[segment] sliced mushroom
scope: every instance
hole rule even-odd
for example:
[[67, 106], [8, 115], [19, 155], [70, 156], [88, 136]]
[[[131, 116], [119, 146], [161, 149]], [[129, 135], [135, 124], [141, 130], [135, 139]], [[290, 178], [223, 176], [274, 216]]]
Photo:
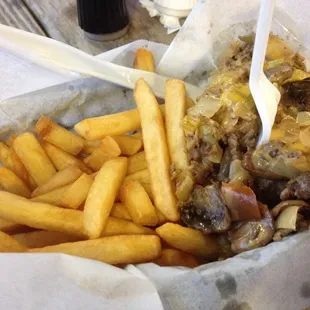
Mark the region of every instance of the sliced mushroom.
[[302, 152], [288, 149], [285, 143], [277, 140], [278, 141], [271, 141], [255, 149], [253, 152], [246, 154], [243, 161], [243, 167], [252, 173], [253, 175], [262, 177], [268, 179], [277, 180], [277, 179], [281, 180], [290, 179], [297, 177], [300, 173], [300, 171], [292, 165], [300, 160], [303, 155]]
[[287, 200], [297, 198], [297, 199], [308, 200], [310, 199], [310, 172], [306, 171], [297, 177], [291, 180], [287, 183], [286, 188], [282, 191], [280, 196], [281, 200]]
[[290, 206], [283, 210], [278, 217], [276, 221], [276, 229], [290, 229], [294, 231], [308, 227], [308, 223], [307, 219], [309, 219], [310, 209], [308, 205], [308, 207], [298, 206]]
[[259, 177], [260, 177], [271, 180], [279, 180], [286, 179], [281, 176], [271, 172], [267, 170], [260, 169], [254, 166], [252, 158], [252, 152], [249, 152], [245, 154], [242, 161], [242, 166], [245, 170], [249, 171], [252, 175]]
[[229, 231], [230, 238], [232, 243], [231, 247], [233, 252], [237, 254], [245, 251], [250, 250], [264, 246], [269, 243], [272, 239], [275, 231], [273, 219], [266, 205], [264, 205], [258, 202], [260, 210], [262, 217], [262, 219], [255, 221], [249, 221], [236, 223], [234, 228]]
[[307, 219], [309, 219], [310, 213], [310, 205], [302, 200], [289, 200], [280, 203], [271, 211], [275, 218], [277, 216], [276, 223], [276, 227], [277, 231], [274, 237], [274, 241], [278, 241], [289, 234], [295, 231], [300, 230], [307, 228], [309, 224]]
[[182, 207], [181, 212], [181, 221], [187, 226], [201, 231], [207, 234], [212, 233], [218, 233], [227, 231], [230, 227], [231, 221], [230, 215], [227, 209], [218, 184], [213, 184], [204, 187], [200, 186], [196, 186], [193, 191], [190, 201]]
[[306, 207], [310, 207], [310, 205], [306, 202], [302, 200], [286, 200], [276, 205], [271, 211], [272, 216], [275, 218], [277, 218], [278, 215], [287, 208], [293, 206]]

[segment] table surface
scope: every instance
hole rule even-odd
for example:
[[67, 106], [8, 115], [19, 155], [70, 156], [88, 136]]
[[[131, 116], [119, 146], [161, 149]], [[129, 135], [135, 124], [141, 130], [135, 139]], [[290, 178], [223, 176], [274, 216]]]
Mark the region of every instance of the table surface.
[[78, 25], [77, 21], [76, 0], [0, 0], [0, 23], [35, 33], [53, 38], [71, 45], [89, 53], [95, 55], [139, 39], [144, 39], [169, 45], [174, 38], [175, 34], [168, 35], [166, 30], [159, 21], [159, 18], [151, 18], [148, 13], [141, 5], [138, 0], [125, 0], [126, 2], [131, 22], [129, 30], [127, 34], [118, 40], [106, 42], [100, 42], [91, 40], [85, 37], [83, 32]]

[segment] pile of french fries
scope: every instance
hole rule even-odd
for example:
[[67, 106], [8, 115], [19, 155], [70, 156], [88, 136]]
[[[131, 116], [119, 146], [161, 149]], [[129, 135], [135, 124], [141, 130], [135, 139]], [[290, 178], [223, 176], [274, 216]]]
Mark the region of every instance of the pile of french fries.
[[[185, 141], [181, 123], [185, 115], [186, 107], [193, 104], [187, 96], [184, 82], [170, 79], [166, 84], [165, 105], [159, 105], [152, 91], [143, 78], [136, 83], [134, 95], [138, 109], [84, 120], [75, 125], [75, 133], [60, 126], [45, 116], [41, 117], [36, 124], [34, 133], [27, 132], [17, 136], [12, 136], [4, 143], [0, 142], [0, 188], [0, 252], [63, 253], [92, 259], [115, 265], [121, 264], [153, 262], [163, 266], [179, 266], [196, 267], [199, 263], [217, 259], [219, 250], [217, 240], [212, 236], [204, 236], [201, 232], [179, 225], [179, 205], [183, 198], [175, 194], [175, 185], [171, 179], [171, 164], [176, 170], [189, 171], [187, 157], [185, 151]], [[134, 64], [135, 68], [154, 72], [154, 62], [152, 54], [148, 50], [138, 49]], [[133, 130], [138, 133], [129, 135]]]

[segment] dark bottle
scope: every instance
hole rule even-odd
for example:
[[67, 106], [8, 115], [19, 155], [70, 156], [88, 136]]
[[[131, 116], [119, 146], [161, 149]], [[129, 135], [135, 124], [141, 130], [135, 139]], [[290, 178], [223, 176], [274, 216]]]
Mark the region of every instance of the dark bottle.
[[88, 37], [95, 40], [101, 40], [105, 41], [118, 39], [126, 33], [128, 29], [129, 19], [125, 2], [125, 0], [77, 0], [78, 21], [80, 26]]

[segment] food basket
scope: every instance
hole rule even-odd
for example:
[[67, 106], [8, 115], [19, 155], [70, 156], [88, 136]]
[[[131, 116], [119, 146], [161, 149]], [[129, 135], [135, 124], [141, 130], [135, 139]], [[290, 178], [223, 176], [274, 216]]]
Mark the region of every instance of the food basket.
[[[258, 310], [263, 309], [303, 309], [310, 306], [310, 259], [309, 232], [305, 231], [264, 247], [243, 253], [223, 261], [206, 264], [193, 269], [178, 267], [160, 267], [154, 264], [127, 265], [121, 268], [90, 260], [62, 254], [0, 254], [2, 276], [0, 282], [2, 293], [0, 308], [7, 309], [101, 309], [109, 308], [116, 309], [244, 309]], [[258, 13], [259, 0], [249, 2], [228, 0], [219, 2], [200, 1], [192, 12], [172, 44], [168, 47], [145, 41], [138, 41], [98, 57], [127, 66], [131, 66], [136, 49], [140, 47], [148, 48], [153, 52], [159, 73], [188, 81], [203, 87], [207, 85], [208, 72], [214, 69], [220, 55], [218, 51], [225, 49], [231, 41], [254, 30], [255, 20]], [[69, 128], [82, 119], [131, 109], [135, 107], [132, 91], [92, 78], [84, 77], [79, 79], [75, 76], [44, 71], [39, 71], [52, 78], [45, 79], [42, 88], [38, 86], [34, 89], [30, 83], [23, 94], [10, 90], [0, 103], [0, 138], [5, 139], [8, 135], [32, 129], [35, 121], [43, 114], [48, 116], [58, 123]], [[310, 18], [310, 4], [301, 0], [284, 0], [277, 3], [272, 31], [290, 43], [306, 57], [309, 57], [310, 37], [305, 26]], [[27, 69], [18, 79], [19, 84], [27, 80]], [[38, 68], [34, 69], [35, 64], [28, 64], [34, 77]], [[17, 64], [23, 61], [11, 56], [6, 56]], [[17, 86], [15, 76], [11, 81], [11, 85]], [[2, 55], [3, 64], [7, 58]]]

